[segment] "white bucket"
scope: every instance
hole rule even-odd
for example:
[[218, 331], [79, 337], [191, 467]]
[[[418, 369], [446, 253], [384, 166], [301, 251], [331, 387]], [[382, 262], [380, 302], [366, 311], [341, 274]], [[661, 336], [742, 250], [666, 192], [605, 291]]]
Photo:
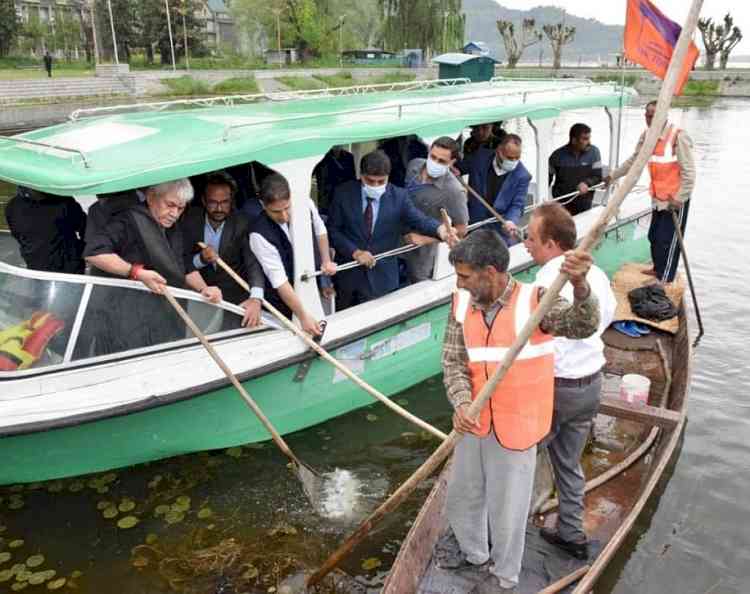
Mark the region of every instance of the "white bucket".
[[638, 374], [627, 374], [622, 377], [622, 381], [620, 389], [620, 398], [630, 403], [647, 404], [651, 383], [649, 378]]

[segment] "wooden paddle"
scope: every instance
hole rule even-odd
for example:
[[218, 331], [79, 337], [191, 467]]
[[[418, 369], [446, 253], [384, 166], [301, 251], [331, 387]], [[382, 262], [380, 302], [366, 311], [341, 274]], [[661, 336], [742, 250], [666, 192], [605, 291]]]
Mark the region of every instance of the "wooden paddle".
[[[347, 367], [331, 355], [321, 346], [266, 300], [262, 299], [263, 306], [286, 328], [292, 332], [302, 340], [311, 348], [353, 382], [393, 411], [417, 426], [442, 440], [446, 439], [447, 435], [428, 423], [401, 407], [363, 380]], [[245, 280], [240, 276], [217, 255], [216, 263], [243, 288], [246, 292], [250, 293], [250, 288]], [[207, 247], [205, 243], [199, 241], [198, 245], [203, 249]]]
[[699, 329], [699, 331], [693, 343], [693, 348], [697, 347], [704, 333], [704, 329], [695, 291], [688, 259], [685, 248], [684, 239], [676, 212], [670, 209], [671, 214], [683, 261], [685, 268], [694, 308]]
[[[694, 0], [687, 23], [683, 29], [659, 95], [657, 109], [640, 151], [620, 185], [579, 247], [580, 251], [590, 252], [602, 238], [609, 220], [614, 217], [622, 203], [639, 178], [646, 163], [653, 151], [667, 118], [667, 112], [687, 50], [689, 41], [695, 29], [702, 0]], [[402, 503], [421, 482], [432, 474], [448, 456], [462, 436], [454, 430], [448, 437], [409, 479], [405, 482], [382, 504], [366, 518], [354, 532], [307, 581], [307, 587], [316, 585], [360, 542], [366, 537], [374, 526]], [[468, 414], [472, 419], [477, 417], [531, 335], [557, 299], [560, 291], [568, 279], [567, 274], [560, 273], [546, 291], [538, 306], [519, 333], [514, 343], [507, 351], [501, 363], [469, 407]], [[594, 579], [587, 574], [576, 589], [576, 593], [588, 591], [584, 584], [590, 589]]]
[[268, 431], [278, 447], [291, 461], [295, 472], [302, 484], [304, 492], [315, 509], [319, 509], [318, 505], [322, 496], [324, 480], [320, 473], [301, 461], [292, 451], [265, 415], [213, 347], [208, 340], [171, 293], [169, 289], [165, 287], [163, 293], [170, 304], [207, 351], [211, 357], [221, 369], [245, 401]]

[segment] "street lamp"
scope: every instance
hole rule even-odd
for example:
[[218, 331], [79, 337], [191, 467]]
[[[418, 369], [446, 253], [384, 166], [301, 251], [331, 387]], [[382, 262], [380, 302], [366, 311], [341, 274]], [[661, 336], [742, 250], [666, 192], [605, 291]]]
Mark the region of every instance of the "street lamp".
[[115, 64], [119, 65], [117, 43], [114, 24], [112, 11], [111, 0], [107, 0], [108, 9], [112, 36], [114, 52]]
[[169, 7], [168, 0], [165, 0], [166, 12], [170, 45], [173, 71], [176, 71], [176, 66], [174, 46], [173, 38], [172, 33], [170, 12]]
[[340, 67], [343, 68], [343, 27], [345, 19], [344, 15], [340, 15], [339, 32], [339, 45]]

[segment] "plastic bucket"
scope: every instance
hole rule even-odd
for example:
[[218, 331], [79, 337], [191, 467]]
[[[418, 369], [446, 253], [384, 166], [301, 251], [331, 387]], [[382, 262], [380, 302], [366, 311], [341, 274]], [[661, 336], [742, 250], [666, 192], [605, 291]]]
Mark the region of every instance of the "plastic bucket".
[[627, 374], [623, 376], [620, 391], [620, 398], [625, 401], [632, 403], [647, 404], [650, 390], [650, 379], [644, 376], [637, 374]]

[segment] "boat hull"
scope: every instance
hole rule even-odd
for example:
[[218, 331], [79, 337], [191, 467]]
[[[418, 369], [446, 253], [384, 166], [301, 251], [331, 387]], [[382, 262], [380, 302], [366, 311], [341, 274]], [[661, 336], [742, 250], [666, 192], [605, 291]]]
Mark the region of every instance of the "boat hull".
[[[231, 384], [164, 405], [156, 401], [152, 407], [105, 418], [83, 421], [70, 426], [3, 437], [0, 443], [4, 464], [0, 467], [0, 484], [41, 481], [102, 471], [198, 451], [222, 448], [267, 440], [270, 436], [231, 386]], [[349, 343], [334, 351], [334, 355], [386, 395], [393, 395], [441, 373], [440, 354], [448, 311], [447, 301]], [[301, 364], [296, 363], [249, 380], [243, 384], [281, 434], [292, 433], [373, 403], [373, 399], [342, 376], [327, 362], [315, 358], [301, 381], [294, 381]], [[598, 265], [611, 275], [625, 261], [648, 260], [647, 215], [609, 232], [594, 253]], [[417, 401], [409, 406], [412, 412], [428, 420], [432, 414], [428, 406], [422, 411]], [[519, 280], [530, 281], [535, 273], [535, 266], [516, 272]]]

